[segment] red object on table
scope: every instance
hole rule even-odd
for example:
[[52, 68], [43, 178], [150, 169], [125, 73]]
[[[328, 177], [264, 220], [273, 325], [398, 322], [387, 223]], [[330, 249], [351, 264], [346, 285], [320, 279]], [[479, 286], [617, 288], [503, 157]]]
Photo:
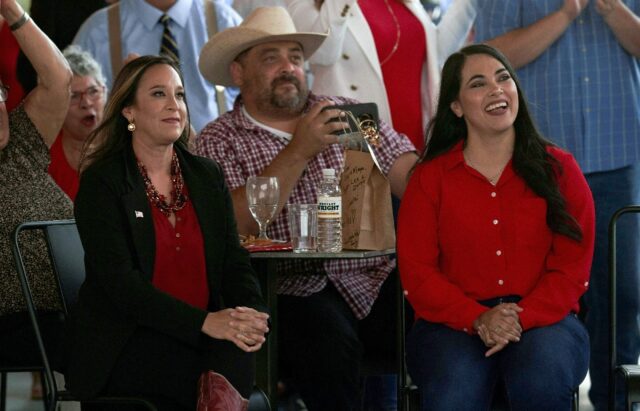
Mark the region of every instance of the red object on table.
[[292, 244], [289, 242], [285, 242], [277, 240], [268, 240], [266, 241], [255, 241], [242, 244], [250, 252], [258, 252], [281, 251], [292, 251]]

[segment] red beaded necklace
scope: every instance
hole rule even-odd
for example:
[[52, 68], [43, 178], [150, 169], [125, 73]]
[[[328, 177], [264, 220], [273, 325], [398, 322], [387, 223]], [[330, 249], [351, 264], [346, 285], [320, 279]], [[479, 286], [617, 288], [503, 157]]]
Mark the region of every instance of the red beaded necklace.
[[183, 192], [184, 182], [179, 162], [176, 154], [174, 150], [172, 158], [170, 174], [173, 187], [172, 193], [173, 203], [168, 204], [165, 196], [159, 193], [149, 178], [147, 171], [143, 163], [138, 160], [137, 164], [144, 181], [146, 194], [149, 201], [163, 213], [167, 217], [183, 208], [188, 200], [188, 198]]

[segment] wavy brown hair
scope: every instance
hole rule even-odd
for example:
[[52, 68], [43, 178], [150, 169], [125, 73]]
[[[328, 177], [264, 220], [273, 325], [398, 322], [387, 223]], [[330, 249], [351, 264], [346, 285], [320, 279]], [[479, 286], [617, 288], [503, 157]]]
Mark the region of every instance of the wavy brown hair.
[[449, 57], [443, 68], [436, 114], [430, 122], [425, 139], [425, 149], [416, 164], [426, 162], [450, 150], [461, 140], [467, 140], [467, 128], [464, 118], [458, 118], [450, 108], [452, 102], [458, 99], [462, 81], [462, 70], [468, 56], [482, 54], [487, 55], [499, 61], [506, 69], [514, 80], [518, 93], [519, 110], [514, 123], [515, 135], [516, 135], [512, 160], [513, 169], [537, 195], [545, 199], [547, 206], [546, 224], [553, 231], [578, 241], [582, 240], [582, 230], [574, 217], [567, 211], [565, 197], [559, 192], [557, 177], [562, 171], [560, 164], [546, 149], [554, 144], [544, 138], [537, 129], [531, 116], [521, 87], [514, 70], [504, 55], [496, 49], [486, 44], [475, 44], [463, 48]]
[[[172, 59], [162, 56], [142, 56], [131, 61], [122, 68], [115, 80], [105, 110], [103, 121], [98, 128], [91, 133], [85, 143], [80, 168], [82, 170], [99, 160], [109, 157], [124, 149], [131, 142], [131, 134], [127, 129], [128, 122], [122, 113], [122, 109], [135, 103], [135, 96], [142, 77], [151, 67], [162, 64], [170, 66], [177, 72], [183, 84], [184, 82], [182, 74], [178, 66]], [[187, 104], [187, 120], [185, 128], [177, 141], [174, 143], [187, 150], [190, 126], [189, 113]]]

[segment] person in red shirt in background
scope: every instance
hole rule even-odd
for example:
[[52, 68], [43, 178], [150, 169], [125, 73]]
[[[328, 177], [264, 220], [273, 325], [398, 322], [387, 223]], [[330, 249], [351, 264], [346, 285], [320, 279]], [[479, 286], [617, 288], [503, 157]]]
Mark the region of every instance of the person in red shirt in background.
[[77, 46], [72, 45], [66, 48], [63, 53], [74, 74], [71, 85], [71, 96], [69, 108], [62, 128], [50, 150], [51, 162], [47, 171], [55, 181], [71, 199], [75, 200], [79, 185], [79, 166], [85, 141], [91, 132], [95, 130], [101, 122], [106, 99], [105, 80], [100, 66], [89, 53], [82, 50]]
[[464, 45], [476, 15], [477, 0], [455, 0], [436, 26], [420, 0], [286, 0], [289, 12], [299, 30], [313, 32], [328, 32], [328, 39], [309, 60], [311, 72], [313, 76], [312, 89], [315, 94], [344, 96], [363, 102], [373, 102], [377, 104], [380, 118], [391, 125], [397, 132], [407, 135], [419, 153], [423, 151], [426, 126], [434, 113], [435, 99], [442, 65], [447, 57]]
[[429, 129], [429, 141], [411, 176], [400, 208], [397, 246], [402, 283], [417, 319], [407, 339], [407, 358], [409, 373], [421, 392], [422, 410], [463, 410], [489, 409], [496, 385], [504, 385], [510, 409], [522, 410], [570, 410], [573, 392], [586, 375], [589, 358], [589, 344], [586, 329], [576, 316], [580, 296], [587, 290], [594, 245], [594, 205], [590, 190], [574, 158], [542, 137], [533, 123], [521, 89], [512, 67], [500, 52], [486, 44], [465, 47], [450, 57], [444, 65], [437, 112]]

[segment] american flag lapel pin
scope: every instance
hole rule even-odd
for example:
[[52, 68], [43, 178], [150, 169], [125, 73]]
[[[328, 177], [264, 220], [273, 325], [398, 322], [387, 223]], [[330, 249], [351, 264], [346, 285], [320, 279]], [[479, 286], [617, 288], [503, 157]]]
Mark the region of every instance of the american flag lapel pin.
[[138, 218], [143, 218], [144, 216], [142, 211], [139, 211], [135, 210], [135, 217]]

